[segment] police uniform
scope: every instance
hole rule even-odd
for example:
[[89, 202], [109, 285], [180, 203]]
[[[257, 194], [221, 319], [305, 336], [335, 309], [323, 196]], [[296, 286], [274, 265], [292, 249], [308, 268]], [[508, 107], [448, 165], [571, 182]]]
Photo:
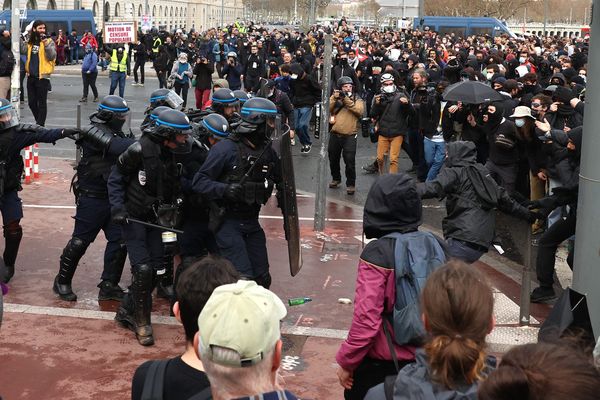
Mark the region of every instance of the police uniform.
[[99, 105], [98, 111], [90, 117], [91, 124], [82, 134], [77, 143], [81, 148], [83, 154], [81, 160], [76, 168], [77, 172], [73, 180], [73, 188], [76, 198], [76, 210], [74, 231], [61, 256], [59, 271], [54, 281], [53, 290], [63, 300], [74, 301], [78, 298], [71, 288], [71, 282], [79, 261], [102, 229], [107, 240], [104, 256], [104, 267], [101, 278], [99, 300], [120, 300], [123, 295], [122, 289], [118, 286], [127, 254], [126, 248], [122, 242], [120, 226], [111, 222], [110, 204], [108, 200], [107, 180], [111, 169], [120, 154], [136, 141], [132, 135], [123, 133], [122, 128], [129, 110], [126, 102], [118, 96], [106, 96]]
[[[134, 331], [141, 345], [152, 345], [154, 341], [150, 318], [152, 303], [151, 293], [153, 289], [154, 271], [162, 268], [164, 251], [161, 237], [162, 229], [142, 225], [127, 219], [131, 218], [150, 223], [173, 227], [176, 223], [177, 207], [182, 197], [180, 185], [180, 169], [174, 159], [174, 151], [188, 152], [191, 146], [190, 125], [186, 115], [177, 110], [166, 110], [159, 115], [156, 127], [146, 130], [137, 142], [130, 146], [119, 158], [109, 177], [108, 186], [113, 221], [122, 224], [122, 231], [132, 268], [132, 283], [120, 306], [115, 319]], [[172, 150], [163, 144], [166, 140], [175, 146], [176, 135], [185, 135], [189, 139]]]
[[27, 125], [19, 124], [16, 112], [8, 100], [0, 98], [0, 210], [3, 221], [3, 232], [5, 240], [5, 246], [3, 255], [4, 271], [0, 271], [0, 278], [6, 283], [13, 277], [15, 270], [15, 264], [23, 232], [19, 221], [23, 218], [22, 202], [17, 193], [21, 189], [21, 178], [23, 171], [23, 159], [20, 153], [23, 148], [38, 143], [53, 143], [62, 138], [75, 134], [78, 130], [66, 129], [45, 129], [37, 125]]
[[222, 221], [215, 234], [220, 253], [232, 263], [244, 278], [252, 279], [268, 289], [271, 282], [265, 234], [258, 221], [258, 216], [261, 208], [269, 199], [276, 183], [281, 181], [278, 156], [270, 145], [267, 120], [277, 114], [276, 106], [267, 99], [254, 98], [247, 101], [241, 109], [242, 121], [227, 139], [220, 142], [210, 149], [206, 160], [194, 178], [193, 189], [209, 200], [215, 201], [221, 208]]
[[152, 92], [149, 99], [150, 103], [149, 107], [145, 110], [144, 115], [144, 119], [141, 125], [141, 129], [142, 131], [147, 128], [154, 125], [155, 120], [152, 119], [152, 115], [154, 110], [159, 107], [167, 107], [173, 109], [178, 109], [183, 104], [183, 100], [173, 91], [165, 88], [161, 88], [156, 90]]

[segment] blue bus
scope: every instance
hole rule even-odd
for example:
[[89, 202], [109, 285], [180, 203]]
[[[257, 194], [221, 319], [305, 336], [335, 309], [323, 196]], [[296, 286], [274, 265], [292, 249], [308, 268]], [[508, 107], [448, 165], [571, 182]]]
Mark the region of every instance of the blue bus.
[[413, 23], [413, 27], [422, 29], [426, 26], [442, 35], [450, 34], [454, 33], [456, 36], [463, 37], [474, 35], [479, 36], [490, 35], [488, 36], [493, 37], [505, 34], [512, 38], [516, 38], [516, 35], [502, 22], [496, 18], [484, 17], [456, 17], [434, 16], [425, 16], [421, 19], [415, 18]]
[[[74, 29], [80, 39], [86, 31], [91, 31], [95, 36], [96, 32], [95, 21], [91, 10], [27, 10], [26, 18], [21, 21], [21, 31], [24, 31], [26, 26], [32, 21], [40, 19], [46, 24], [46, 35], [58, 34], [58, 30], [62, 30], [65, 35], [69, 35]], [[11, 24], [11, 10], [0, 11], [0, 30], [10, 30]]]

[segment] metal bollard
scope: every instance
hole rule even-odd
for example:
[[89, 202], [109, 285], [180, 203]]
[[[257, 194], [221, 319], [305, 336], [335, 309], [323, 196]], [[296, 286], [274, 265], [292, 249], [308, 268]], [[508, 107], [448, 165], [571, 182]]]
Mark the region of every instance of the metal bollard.
[[[79, 131], [81, 128], [81, 120], [82, 116], [81, 113], [82, 109], [82, 105], [81, 104], [77, 104], [76, 115], [76, 127]], [[81, 147], [78, 145], [76, 145], [76, 164], [78, 165], [81, 159]], [[78, 140], [79, 138], [79, 133], [77, 136]]]
[[527, 247], [525, 250], [525, 254], [523, 266], [521, 282], [520, 305], [519, 325], [523, 326], [530, 325], [530, 303], [531, 281], [531, 267], [534, 261], [532, 257], [536, 253], [532, 251], [532, 247], [537, 245], [537, 242], [532, 239], [531, 225], [527, 225]]

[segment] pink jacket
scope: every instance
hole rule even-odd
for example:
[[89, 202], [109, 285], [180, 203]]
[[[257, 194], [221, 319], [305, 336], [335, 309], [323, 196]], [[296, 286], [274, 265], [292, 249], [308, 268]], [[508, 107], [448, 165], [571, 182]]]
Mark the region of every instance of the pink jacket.
[[[382, 324], [382, 313], [392, 313], [395, 300], [395, 280], [393, 267], [377, 266], [360, 258], [358, 268], [356, 286], [354, 312], [352, 321], [348, 336], [339, 349], [336, 356], [336, 360], [341, 367], [349, 371], [354, 371], [365, 357], [384, 360], [392, 360], [389, 348]], [[401, 346], [394, 344], [398, 360], [413, 360], [415, 356], [415, 346]], [[393, 332], [391, 324], [385, 320], [390, 332]]]

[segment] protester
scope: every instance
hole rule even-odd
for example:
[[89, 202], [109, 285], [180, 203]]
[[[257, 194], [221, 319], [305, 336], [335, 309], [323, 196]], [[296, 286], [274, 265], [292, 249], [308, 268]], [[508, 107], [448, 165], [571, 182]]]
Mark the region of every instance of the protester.
[[163, 376], [152, 376], [151, 372], [153, 363], [161, 362], [156, 360], [145, 362], [136, 369], [132, 382], [131, 396], [132, 400], [140, 400], [146, 383], [149, 379], [153, 382], [162, 381], [163, 385], [162, 399], [167, 400], [187, 399], [210, 387], [202, 361], [198, 358], [193, 344], [194, 338], [198, 331], [198, 317], [215, 289], [222, 285], [235, 283], [238, 278], [238, 274], [234, 267], [227, 260], [212, 256], [208, 256], [188, 267], [179, 277], [176, 290], [177, 300], [173, 306], [173, 312], [177, 320], [184, 326], [186, 344], [184, 353], [179, 356], [162, 361], [167, 363]]
[[85, 55], [83, 61], [82, 68], [83, 90], [83, 96], [80, 100], [80, 102], [87, 102], [89, 90], [90, 86], [94, 97], [92, 102], [98, 102], [98, 91], [96, 85], [96, 81], [98, 74], [97, 66], [98, 64], [98, 57], [90, 44], [87, 44], [85, 50]]
[[194, 91], [196, 100], [195, 104], [197, 109], [205, 110], [208, 105], [211, 93], [212, 81], [212, 75], [214, 72], [214, 65], [208, 60], [206, 56], [202, 55], [197, 60], [193, 70], [193, 74], [195, 77], [195, 87]]
[[125, 50], [123, 44], [117, 44], [112, 50], [111, 60], [109, 68], [111, 81], [110, 86], [109, 95], [113, 95], [117, 87], [119, 87], [119, 97], [124, 98], [126, 76], [129, 71], [128, 54]]
[[[426, 344], [416, 352], [416, 362], [403, 368], [393, 382], [394, 400], [447, 399], [465, 399], [478, 400], [477, 393], [478, 386], [496, 366], [495, 357], [487, 355], [485, 337], [494, 329], [494, 299], [492, 288], [486, 283], [483, 275], [477, 270], [461, 262], [452, 261], [433, 272], [427, 280], [420, 297], [421, 312], [425, 328], [429, 335]], [[385, 389], [387, 382], [370, 390], [364, 400], [386, 400]]]
[[365, 108], [363, 100], [359, 98], [354, 89], [354, 83], [350, 77], [345, 76], [338, 79], [337, 86], [330, 99], [330, 138], [328, 148], [328, 153], [332, 177], [332, 181], [329, 185], [330, 188], [338, 188], [341, 184], [340, 156], [343, 156], [345, 165], [346, 189], [348, 195], [355, 195], [356, 175], [355, 159], [356, 155], [358, 122], [365, 112]]
[[0, 37], [0, 98], [10, 98], [11, 80], [11, 76], [15, 66], [15, 59], [11, 47], [11, 39], [9, 31], [4, 31]]
[[47, 98], [50, 87], [50, 76], [54, 70], [54, 66], [56, 58], [56, 47], [54, 42], [46, 36], [46, 26], [44, 22], [40, 20], [33, 21], [32, 29], [27, 46], [27, 59], [25, 65], [25, 70], [27, 74], [27, 89], [29, 106], [37, 124], [41, 126], [45, 125], [47, 113]]
[[241, 280], [236, 283], [221, 286], [215, 289], [199, 316], [198, 321], [199, 332], [195, 335], [194, 346], [203, 364], [211, 384], [212, 398], [218, 400], [262, 398], [267, 399], [296, 400], [295, 396], [283, 388], [278, 373], [282, 360], [282, 345], [280, 327], [281, 321], [287, 314], [285, 305], [275, 294], [259, 286], [255, 282]]
[[80, 41], [78, 38], [77, 31], [73, 29], [71, 33], [68, 37], [69, 59], [69, 64], [79, 64], [79, 53]]
[[187, 99], [188, 91], [190, 84], [191, 77], [193, 76], [192, 66], [188, 62], [188, 58], [187, 53], [181, 53], [179, 56], [177, 61], [175, 62], [171, 71], [171, 78], [175, 78], [174, 88], [176, 93], [182, 97], [183, 101], [182, 108], [185, 109], [187, 104]]
[[560, 400], [564, 399], [583, 400], [592, 400], [597, 398], [600, 391], [600, 372], [586, 356], [568, 346], [561, 344], [539, 343], [533, 343], [515, 347], [502, 356], [502, 360], [497, 370], [491, 373], [479, 389], [478, 396], [479, 400], [502, 400], [529, 399]]
[[320, 86], [314, 77], [307, 74], [301, 66], [295, 63], [290, 66], [290, 72], [291, 82], [290, 86], [293, 94], [291, 99], [295, 109], [295, 121], [296, 125], [294, 130], [298, 135], [299, 140], [302, 146], [301, 153], [306, 154], [310, 152], [312, 145], [312, 141], [309, 135], [309, 127], [313, 106], [320, 101], [321, 95], [321, 90]]
[[[134, 75], [134, 82], [131, 86], [144, 86], [145, 76], [145, 66], [147, 54], [146, 47], [142, 40], [138, 39], [137, 43], [134, 48], [135, 56], [135, 62], [133, 71]], [[138, 80], [138, 69], [140, 72], [140, 76], [141, 80]]]
[[[427, 276], [428, 272], [443, 264], [446, 260], [440, 239], [429, 233], [417, 230], [422, 222], [421, 201], [413, 180], [403, 173], [380, 176], [370, 189], [364, 209], [363, 228], [366, 237], [379, 239], [369, 243], [362, 251], [359, 261], [354, 304], [354, 313], [348, 336], [338, 351], [336, 358], [339, 367], [337, 373], [340, 383], [345, 388], [344, 395], [345, 400], [362, 399], [370, 388], [384, 381], [385, 377], [396, 374], [400, 368], [415, 360], [415, 345], [393, 343], [393, 354], [391, 338], [387, 339], [385, 333], [396, 329], [389, 322], [395, 308], [397, 293], [395, 269], [401, 267], [412, 268], [417, 263], [428, 270], [415, 272], [421, 277]], [[398, 258], [395, 253], [398, 242], [403, 244]], [[405, 264], [399, 260], [414, 260]], [[399, 236], [386, 236], [394, 234]], [[410, 297], [408, 293], [403, 294]]]

